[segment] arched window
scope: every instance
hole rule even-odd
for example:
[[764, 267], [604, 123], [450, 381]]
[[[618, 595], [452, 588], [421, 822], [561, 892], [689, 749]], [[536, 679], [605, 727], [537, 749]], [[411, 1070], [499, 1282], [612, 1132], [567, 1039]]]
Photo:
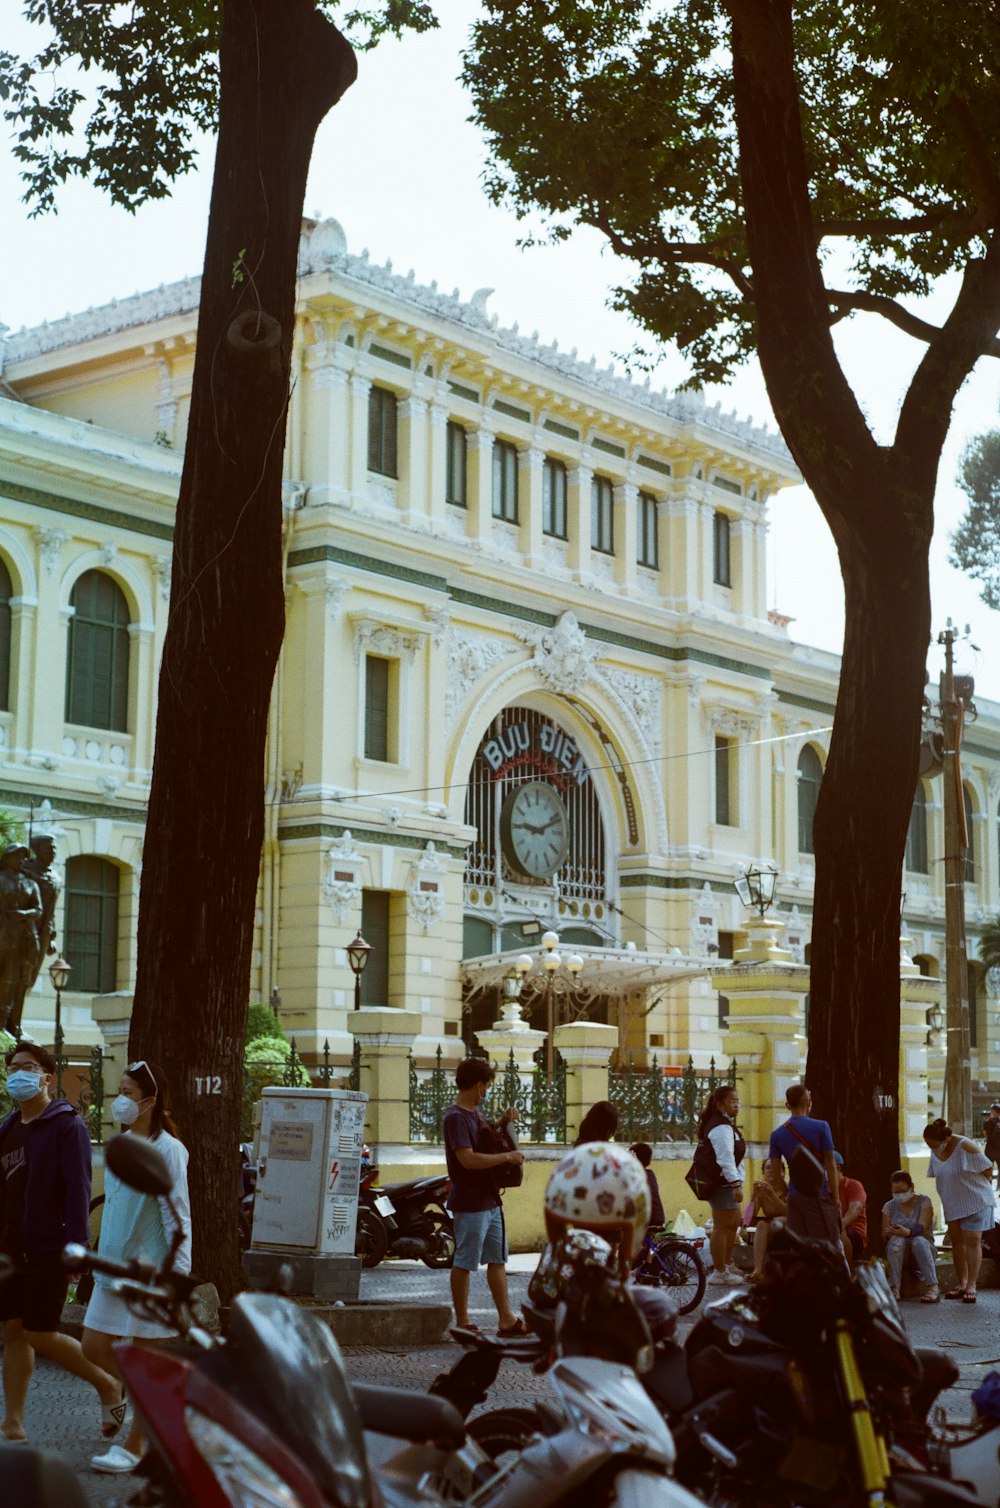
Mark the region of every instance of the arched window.
[[69, 628], [67, 662], [65, 714], [67, 722], [100, 729], [127, 732], [129, 660], [129, 615], [126, 599], [115, 581], [103, 572], [93, 570], [84, 573], [75, 584], [70, 601], [74, 609]]
[[9, 696], [12, 625], [12, 620], [10, 600], [13, 594], [11, 579], [5, 564], [0, 560], [0, 710], [9, 710], [10, 703]]
[[64, 952], [72, 966], [71, 986], [73, 990], [93, 994], [113, 992], [118, 986], [117, 972], [119, 927], [119, 870], [114, 864], [97, 856], [85, 855], [69, 859], [66, 865]]
[[905, 868], [913, 873], [925, 874], [929, 873], [928, 858], [926, 795], [922, 781], [918, 781], [910, 818], [905, 851]]
[[971, 792], [967, 786], [963, 786], [963, 794], [966, 836], [967, 840], [963, 878], [966, 884], [974, 884], [976, 879], [974, 842], [973, 807]]
[[819, 756], [811, 745], [806, 745], [799, 756], [797, 772], [798, 826], [798, 852], [809, 854], [814, 853], [813, 826], [816, 808], [823, 771]]

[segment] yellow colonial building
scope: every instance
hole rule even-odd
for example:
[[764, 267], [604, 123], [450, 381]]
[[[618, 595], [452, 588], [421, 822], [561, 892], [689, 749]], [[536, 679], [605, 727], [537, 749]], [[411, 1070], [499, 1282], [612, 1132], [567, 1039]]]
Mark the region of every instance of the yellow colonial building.
[[[777, 908], [792, 965], [807, 962], [812, 918], [812, 814], [829, 743], [839, 659], [792, 642], [787, 620], [767, 610], [765, 554], [769, 497], [800, 479], [780, 439], [692, 396], [659, 393], [491, 318], [486, 289], [466, 301], [349, 253], [341, 227], [333, 220], [304, 223], [284, 493], [287, 635], [273, 694], [252, 999], [274, 1000], [306, 1061], [350, 1062], [354, 984], [345, 949], [359, 929], [372, 948], [361, 982], [364, 1005], [406, 1009], [418, 1062], [459, 1057], [466, 1039], [522, 1014], [533, 1050], [560, 1021], [608, 1022], [622, 1048], [672, 1066], [723, 1054], [728, 1004], [707, 972], [742, 946], [747, 918], [732, 881], [753, 860], [778, 868]], [[74, 970], [62, 1004], [68, 1043], [81, 1047], [95, 1039], [92, 997], [131, 990], [145, 804], [153, 752], [156, 675], [167, 615], [172, 532], [197, 331], [198, 280], [189, 280], [9, 336], [0, 345], [0, 805], [56, 835], [63, 872], [57, 942]], [[1000, 706], [981, 703], [964, 752], [972, 846], [965, 898], [971, 938], [1000, 910]], [[944, 905], [940, 776], [919, 786], [904, 879], [910, 948], [922, 975], [942, 973]], [[974, 967], [974, 1081], [998, 1079], [1000, 1003]], [[25, 1028], [50, 1040], [54, 998], [44, 977], [26, 1001]], [[803, 1042], [801, 1020], [785, 1063], [793, 1078]], [[926, 1048], [926, 1004], [913, 1042]]]

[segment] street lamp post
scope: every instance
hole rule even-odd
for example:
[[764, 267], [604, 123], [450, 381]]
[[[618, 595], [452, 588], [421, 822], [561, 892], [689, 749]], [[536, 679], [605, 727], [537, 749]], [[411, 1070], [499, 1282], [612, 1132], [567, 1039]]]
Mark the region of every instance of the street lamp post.
[[370, 945], [364, 940], [359, 931], [355, 938], [347, 947], [348, 960], [355, 978], [355, 1011], [361, 1011], [361, 976], [367, 964], [369, 956], [372, 950]]
[[778, 873], [771, 865], [750, 865], [742, 876], [736, 879], [735, 886], [738, 895], [743, 904], [755, 908], [763, 919], [773, 902]]
[[[558, 950], [559, 938], [555, 932], [549, 931], [541, 937], [541, 944], [544, 951], [541, 961], [546, 980], [546, 1073], [551, 1077], [554, 1066], [554, 1031], [556, 1024], [556, 980], [564, 966], [562, 956]], [[569, 976], [571, 992], [583, 967], [583, 956], [573, 953], [565, 959], [565, 968]]]
[[49, 973], [56, 995], [54, 1040], [56, 1064], [56, 1098], [63, 1098], [62, 1078], [63, 1074], [63, 1047], [64, 1037], [61, 1018], [61, 994], [67, 983], [72, 968], [61, 955], [49, 966]]

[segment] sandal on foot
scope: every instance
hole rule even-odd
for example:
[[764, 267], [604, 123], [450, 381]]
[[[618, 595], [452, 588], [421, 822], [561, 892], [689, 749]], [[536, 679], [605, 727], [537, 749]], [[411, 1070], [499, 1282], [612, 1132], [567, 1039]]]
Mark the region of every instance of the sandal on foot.
[[965, 1292], [965, 1288], [954, 1288], [943, 1295], [944, 1299], [959, 1301], [964, 1300]]
[[496, 1333], [498, 1338], [506, 1339], [527, 1336], [531, 1333], [522, 1318], [518, 1317], [515, 1321], [513, 1325], [507, 1328], [498, 1328]]
[[966, 1291], [962, 1297], [962, 1302], [968, 1304], [975, 1304], [977, 1301], [977, 1296], [976, 1291]]
[[935, 1304], [941, 1301], [941, 1295], [936, 1284], [926, 1291], [922, 1296], [920, 1302], [924, 1304]]
[[101, 1434], [104, 1439], [111, 1439], [118, 1433], [124, 1423], [127, 1410], [127, 1404], [123, 1393], [121, 1400], [114, 1404], [103, 1404], [101, 1411]]

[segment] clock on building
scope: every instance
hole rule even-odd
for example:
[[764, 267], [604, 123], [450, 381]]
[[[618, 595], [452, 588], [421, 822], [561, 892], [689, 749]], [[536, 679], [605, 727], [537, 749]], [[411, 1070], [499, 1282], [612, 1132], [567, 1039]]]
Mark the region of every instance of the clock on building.
[[563, 863], [569, 846], [569, 828], [566, 810], [559, 792], [545, 781], [531, 781], [515, 787], [506, 797], [500, 814], [500, 834], [503, 853], [513, 868], [531, 879], [540, 880], [550, 878]]

